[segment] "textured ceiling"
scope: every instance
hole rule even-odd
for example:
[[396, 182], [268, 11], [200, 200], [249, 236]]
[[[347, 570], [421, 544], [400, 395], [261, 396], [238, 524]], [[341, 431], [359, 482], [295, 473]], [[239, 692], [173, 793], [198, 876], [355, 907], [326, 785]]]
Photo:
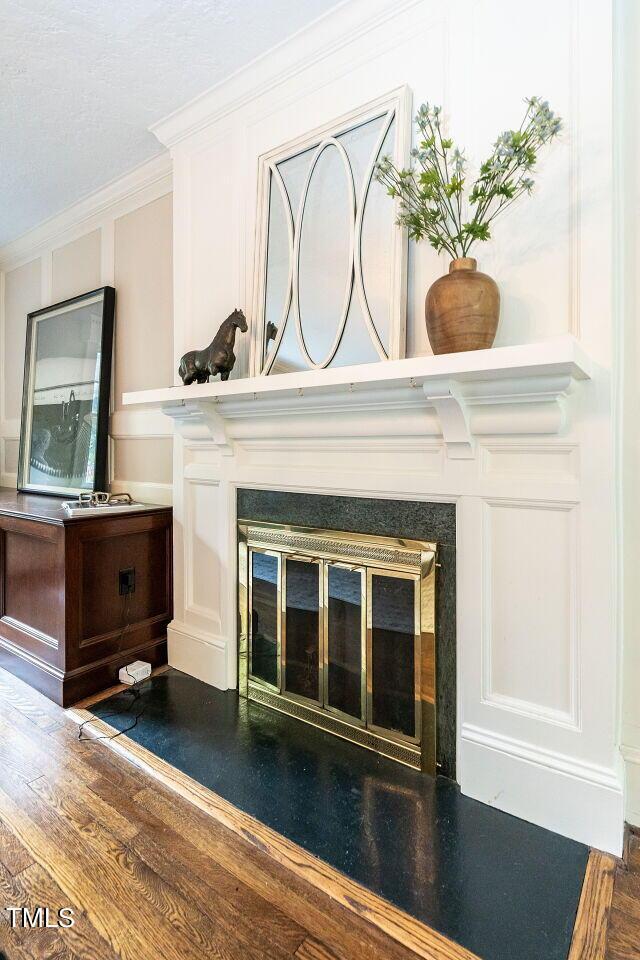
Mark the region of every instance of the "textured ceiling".
[[147, 127], [262, 53], [333, 6], [336, 0], [0, 0], [0, 246], [77, 200], [163, 150]]

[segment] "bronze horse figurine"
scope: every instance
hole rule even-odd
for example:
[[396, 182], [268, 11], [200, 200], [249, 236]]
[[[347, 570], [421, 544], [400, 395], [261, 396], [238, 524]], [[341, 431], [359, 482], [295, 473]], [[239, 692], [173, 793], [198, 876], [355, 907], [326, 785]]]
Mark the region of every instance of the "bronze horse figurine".
[[233, 350], [237, 328], [246, 333], [248, 327], [244, 312], [236, 308], [223, 322], [209, 346], [202, 350], [194, 350], [187, 353], [180, 360], [179, 373], [184, 385], [189, 385], [195, 381], [200, 384], [209, 382], [209, 378], [219, 373], [222, 381], [228, 380], [230, 373], [234, 366], [236, 358]]

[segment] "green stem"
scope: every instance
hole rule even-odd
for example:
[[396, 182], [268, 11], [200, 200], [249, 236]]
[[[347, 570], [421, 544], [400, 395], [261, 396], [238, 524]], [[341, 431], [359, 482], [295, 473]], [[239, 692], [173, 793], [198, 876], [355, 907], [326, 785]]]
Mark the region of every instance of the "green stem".
[[[429, 131], [434, 143], [434, 156], [440, 184], [449, 183], [449, 178], [446, 152], [442, 143], [442, 138], [440, 125], [438, 120], [436, 120], [435, 131], [430, 120], [428, 120]], [[457, 250], [457, 244], [461, 239], [461, 224], [457, 223], [453, 207], [449, 198], [444, 191], [443, 198], [445, 206], [445, 210], [450, 216], [453, 224], [454, 232], [448, 230], [449, 238]], [[436, 132], [440, 142], [444, 164], [444, 177], [438, 158], [439, 153], [436, 143]]]

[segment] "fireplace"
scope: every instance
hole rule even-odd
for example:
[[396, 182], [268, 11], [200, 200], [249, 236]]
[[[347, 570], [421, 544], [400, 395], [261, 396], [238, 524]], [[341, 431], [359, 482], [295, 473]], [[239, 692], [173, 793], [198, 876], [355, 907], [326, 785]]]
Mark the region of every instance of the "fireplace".
[[435, 601], [437, 546], [434, 542], [247, 520], [238, 521], [239, 565], [239, 689], [242, 696], [293, 716], [405, 764], [436, 773], [436, 666]]

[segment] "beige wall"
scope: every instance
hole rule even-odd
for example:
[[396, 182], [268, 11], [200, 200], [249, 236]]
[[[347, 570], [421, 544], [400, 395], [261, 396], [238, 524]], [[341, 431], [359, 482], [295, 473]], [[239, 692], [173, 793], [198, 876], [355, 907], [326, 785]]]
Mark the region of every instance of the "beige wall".
[[101, 230], [95, 230], [53, 251], [52, 256], [52, 302], [58, 302], [97, 288], [101, 285]]
[[162, 180], [143, 185], [138, 194], [123, 190], [125, 197], [110, 208], [96, 194], [96, 208], [101, 211], [92, 217], [83, 216], [87, 229], [67, 227], [45, 244], [34, 230], [33, 255], [29, 256], [29, 237], [19, 246], [19, 257], [12, 246], [0, 250], [0, 274], [3, 278], [3, 299], [0, 314], [0, 482], [4, 485], [16, 484], [26, 322], [27, 312], [108, 284], [116, 287], [116, 315], [111, 432], [111, 472], [114, 490], [128, 489], [135, 497], [150, 502], [171, 502], [172, 450], [171, 423], [159, 414], [147, 418], [121, 406], [122, 391], [168, 385], [173, 381], [172, 200], [169, 175]]
[[173, 364], [172, 307], [173, 294], [172, 275], [172, 198], [169, 194], [134, 211], [115, 221], [115, 284], [117, 292], [117, 319], [115, 354], [115, 406], [119, 409], [122, 392], [166, 386], [173, 382], [172, 369]]
[[137, 483], [172, 484], [172, 438], [123, 438], [116, 441], [117, 451], [115, 462], [115, 478], [120, 486], [129, 482]]
[[7, 439], [5, 443], [4, 458], [5, 456], [5, 468], [8, 473], [13, 474], [17, 473], [19, 452], [19, 441]]
[[24, 359], [26, 320], [27, 314], [41, 306], [41, 264], [39, 258], [6, 273], [4, 285], [4, 333], [3, 342], [0, 348], [4, 353], [2, 370], [3, 392], [3, 421], [11, 421], [20, 419]]

